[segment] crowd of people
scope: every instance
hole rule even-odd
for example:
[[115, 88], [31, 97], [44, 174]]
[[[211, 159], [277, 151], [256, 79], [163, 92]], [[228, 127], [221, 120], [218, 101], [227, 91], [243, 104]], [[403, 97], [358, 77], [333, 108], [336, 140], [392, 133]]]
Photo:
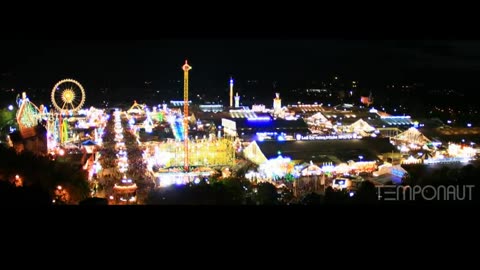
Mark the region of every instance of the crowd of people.
[[118, 158], [115, 139], [115, 122], [112, 116], [107, 123], [103, 139], [103, 147], [100, 151], [101, 155], [100, 160], [102, 168], [102, 171], [99, 175], [99, 181], [100, 185], [105, 191], [105, 196], [110, 196], [113, 192], [113, 186], [125, 177], [133, 180], [138, 185], [137, 196], [137, 202], [142, 203], [149, 190], [153, 188], [155, 184], [150, 174], [147, 169], [143, 156], [143, 151], [135, 134], [130, 130], [127, 119], [125, 114], [121, 114], [121, 125], [124, 131], [123, 134], [124, 149], [128, 155], [128, 169], [122, 173], [118, 167]]

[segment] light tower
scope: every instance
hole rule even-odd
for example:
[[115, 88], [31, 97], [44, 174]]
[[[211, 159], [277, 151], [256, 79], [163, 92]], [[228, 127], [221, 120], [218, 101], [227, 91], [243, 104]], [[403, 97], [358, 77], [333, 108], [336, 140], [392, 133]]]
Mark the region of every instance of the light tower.
[[188, 105], [189, 107], [188, 100], [188, 83], [189, 85], [188, 78], [189, 70], [193, 69], [191, 68], [193, 67], [189, 66], [187, 61], [186, 59], [185, 63], [182, 68], [184, 72], [184, 169], [187, 173], [189, 171], [189, 167], [188, 148]]
[[230, 107], [233, 107], [233, 81], [234, 83], [232, 76], [230, 79], [230, 96], [229, 94], [230, 100], [230, 104], [229, 102]]

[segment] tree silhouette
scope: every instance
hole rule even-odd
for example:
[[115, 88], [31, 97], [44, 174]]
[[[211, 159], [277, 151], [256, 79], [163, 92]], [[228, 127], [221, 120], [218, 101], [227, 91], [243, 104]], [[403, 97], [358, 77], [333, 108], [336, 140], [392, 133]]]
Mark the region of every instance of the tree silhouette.
[[324, 197], [321, 195], [314, 192], [311, 192], [303, 197], [301, 201], [301, 204], [306, 205], [319, 205], [323, 204], [324, 200]]
[[335, 190], [331, 187], [330, 186], [325, 189], [325, 203], [328, 204], [338, 204], [345, 203], [347, 202], [349, 198], [347, 192], [342, 190]]
[[5, 180], [0, 180], [0, 206], [47, 206], [52, 204], [51, 197], [48, 192], [37, 186], [25, 187], [17, 187], [11, 183]]
[[[75, 204], [89, 196], [89, 189], [86, 172], [82, 170], [78, 167], [69, 163], [62, 163], [58, 161], [52, 161], [46, 157], [34, 155], [32, 152], [23, 152], [19, 155], [12, 149], [6, 149], [0, 146], [0, 169], [8, 180], [18, 175], [22, 178], [23, 186], [28, 188], [32, 188], [35, 190], [42, 190], [53, 197], [54, 192], [59, 185], [65, 188], [69, 195], [70, 199], [68, 203]], [[30, 193], [30, 189], [25, 191]]]
[[257, 185], [257, 194], [256, 198], [257, 204], [266, 205], [272, 205], [279, 204], [278, 197], [278, 193], [276, 188], [273, 184], [269, 183], [261, 183]]
[[294, 194], [292, 189], [286, 187], [281, 189], [280, 200], [281, 203], [284, 204], [291, 204], [294, 200], [295, 199]]
[[79, 205], [108, 205], [108, 200], [104, 198], [101, 198], [95, 197], [93, 198], [89, 198], [82, 201], [80, 201]]
[[361, 203], [374, 203], [378, 202], [377, 188], [375, 186], [371, 181], [366, 180], [366, 181], [361, 182], [357, 191], [354, 197], [356, 202]]

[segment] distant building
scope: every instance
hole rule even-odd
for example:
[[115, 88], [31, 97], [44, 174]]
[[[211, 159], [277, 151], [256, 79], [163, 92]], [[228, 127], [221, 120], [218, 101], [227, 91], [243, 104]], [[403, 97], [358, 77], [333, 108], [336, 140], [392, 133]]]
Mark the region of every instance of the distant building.
[[[170, 103], [172, 107], [182, 107], [184, 105], [184, 101], [182, 100], [171, 100]], [[187, 102], [190, 104], [193, 102], [191, 101]]]
[[240, 106], [240, 96], [239, 96], [237, 91], [235, 98], [234, 96], [235, 100], [235, 108], [241, 107]]
[[385, 126], [389, 126], [406, 127], [410, 127], [414, 125], [414, 123], [411, 118], [410, 116], [382, 116], [381, 119]]
[[253, 105], [252, 107], [252, 111], [257, 112], [264, 112], [266, 109], [265, 105], [261, 104], [259, 105]]
[[245, 156], [253, 162], [260, 164], [270, 159], [275, 158], [280, 154], [298, 162], [313, 162], [314, 164], [333, 163], [332, 165], [338, 165], [342, 163], [361, 162], [375, 162], [380, 161], [384, 154], [399, 151], [385, 138], [365, 138], [360, 140], [332, 140], [310, 141], [291, 141], [279, 142], [275, 141], [253, 142], [244, 150]]
[[274, 139], [284, 140], [286, 136], [290, 136], [294, 137], [298, 134], [302, 136], [310, 134], [307, 124], [301, 119], [295, 121], [291, 121], [280, 119], [274, 119], [268, 114], [256, 114], [256, 117], [244, 118], [222, 118], [222, 124], [225, 133], [231, 136], [248, 138], [252, 139], [256, 139], [258, 133], [262, 133], [262, 136], [267, 135]]
[[273, 106], [274, 112], [279, 112], [281, 109], [281, 103], [280, 94], [278, 93], [276, 93], [276, 96], [273, 101]]
[[223, 105], [219, 104], [201, 104], [203, 105], [199, 105], [199, 109], [203, 112], [222, 112], [224, 109]]
[[46, 128], [42, 125], [38, 125], [31, 129], [31, 133], [28, 137], [23, 135], [17, 131], [9, 135], [12, 142], [13, 146], [17, 153], [23, 152], [24, 151], [28, 151], [38, 155], [45, 155], [48, 153], [47, 136], [47, 132]]
[[[361, 98], [360, 102], [368, 107], [368, 106], [372, 105], [374, 100], [371, 91], [369, 95], [370, 96], [361, 96]], [[355, 85], [354, 87], [356, 87]]]

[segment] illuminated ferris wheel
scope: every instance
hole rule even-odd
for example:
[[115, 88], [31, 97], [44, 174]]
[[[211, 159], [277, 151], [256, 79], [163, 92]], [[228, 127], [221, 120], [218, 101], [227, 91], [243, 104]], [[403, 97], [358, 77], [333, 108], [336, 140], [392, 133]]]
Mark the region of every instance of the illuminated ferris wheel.
[[85, 101], [85, 91], [82, 85], [78, 81], [71, 79], [65, 79], [58, 82], [53, 88], [51, 94], [51, 99], [52, 103], [57, 110], [61, 112], [70, 111], [75, 112], [81, 109]]

